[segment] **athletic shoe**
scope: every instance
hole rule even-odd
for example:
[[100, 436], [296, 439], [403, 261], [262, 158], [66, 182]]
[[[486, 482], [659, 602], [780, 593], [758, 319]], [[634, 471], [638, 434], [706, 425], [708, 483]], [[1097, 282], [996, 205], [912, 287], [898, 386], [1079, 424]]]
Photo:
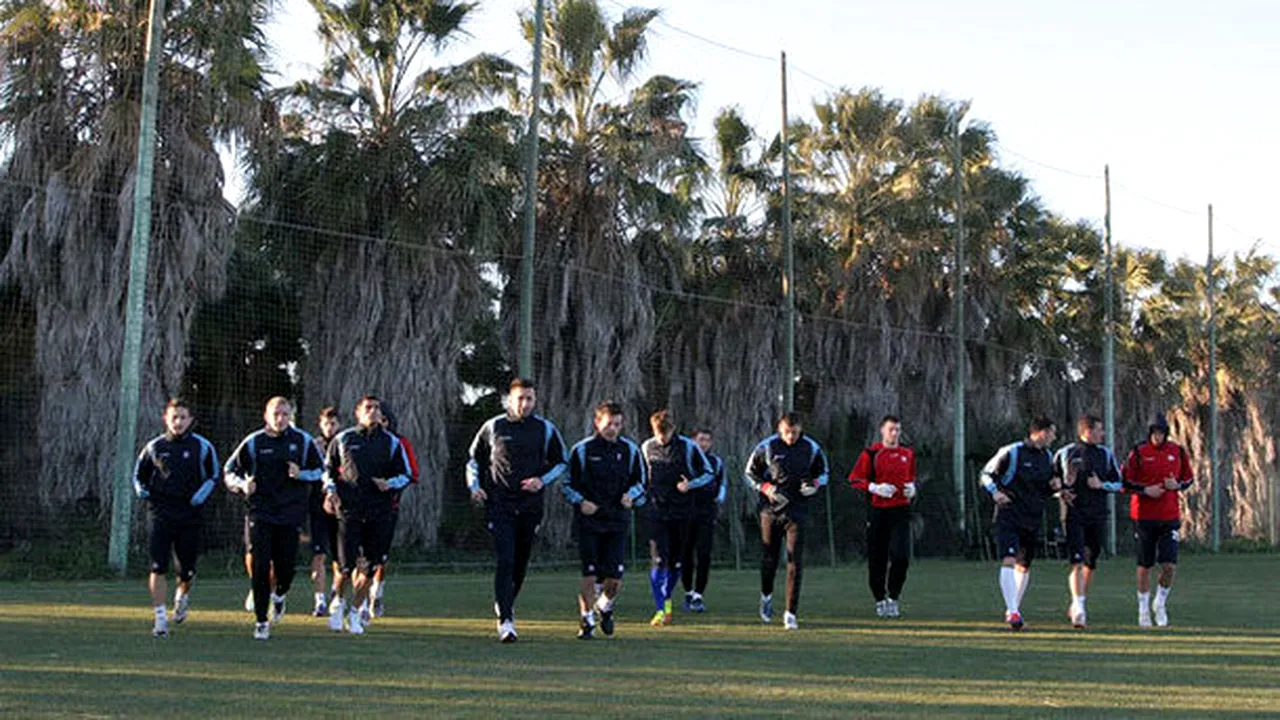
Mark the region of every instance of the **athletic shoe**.
[[1153, 606], [1153, 610], [1155, 625], [1159, 627], [1168, 627], [1169, 621], [1166, 605], [1158, 603], [1154, 603]]
[[669, 610], [664, 611], [663, 623], [666, 627], [672, 624], [674, 619], [674, 614]]
[[1144, 612], [1140, 609], [1138, 619], [1138, 626], [1146, 628], [1152, 627], [1152, 619], [1149, 611]]
[[244, 610], [249, 613], [254, 613], [255, 611], [254, 594], [252, 589], [250, 589], [244, 602]]
[[799, 630], [798, 620], [795, 614], [787, 611], [784, 615], [784, 628], [787, 630]]
[[189, 609], [189, 595], [184, 594], [180, 595], [175, 595], [174, 610], [174, 614], [173, 619], [175, 624], [182, 624], [187, 617]]
[[1071, 607], [1068, 612], [1068, 616], [1074, 628], [1079, 629], [1085, 629], [1087, 626], [1087, 614], [1084, 606], [1077, 603], [1072, 603]]
[[373, 618], [382, 618], [385, 613], [385, 604], [382, 597], [378, 597], [374, 599], [373, 606]]
[[650, 625], [653, 627], [662, 627], [669, 624], [668, 615], [662, 610], [657, 610], [651, 620]]
[[577, 638], [581, 640], [590, 640], [594, 638], [595, 625], [591, 622], [590, 618], [582, 618], [580, 622]]
[[169, 625], [167, 619], [156, 617], [153, 627], [153, 637], [160, 638], [168, 638], [169, 634]]
[[362, 623], [366, 626], [371, 624], [372, 618], [368, 602], [367, 601], [361, 605], [359, 609], [359, 616]]
[[600, 616], [600, 628], [604, 635], [608, 637], [612, 637], [614, 633], [614, 611], [610, 610], [608, 611], [601, 611]]
[[287, 606], [286, 596], [278, 596], [273, 593], [271, 598], [272, 604], [272, 611], [271, 622], [276, 623], [280, 622], [286, 614]]
[[342, 632], [344, 628], [344, 619], [345, 609], [343, 601], [339, 598], [334, 598], [328, 609], [329, 614], [328, 625], [329, 629], [334, 632]]
[[1021, 631], [1024, 627], [1024, 622], [1019, 612], [1006, 612], [1005, 620], [1009, 625], [1011, 630], [1016, 631]]
[[506, 644], [515, 643], [518, 639], [518, 635], [513, 621], [500, 622], [498, 631], [500, 642]]
[[683, 603], [683, 611], [693, 611], [693, 593], [688, 591], [685, 595]]
[[253, 639], [258, 640], [270, 640], [270, 623], [266, 622], [262, 622], [260, 623], [255, 623], [253, 634]]
[[763, 623], [768, 624], [772, 622], [773, 610], [772, 597], [761, 597], [759, 609], [760, 617]]
[[360, 612], [352, 610], [348, 615], [347, 624], [347, 632], [353, 635], [363, 635], [365, 628]]
[[897, 600], [893, 599], [886, 599], [885, 616], [887, 618], [895, 619], [900, 617], [900, 606]]
[[887, 614], [887, 600], [880, 600], [876, 602], [875, 609], [876, 614], [878, 618], [883, 618], [887, 617], [886, 612]]
[[327, 600], [323, 597], [318, 598], [313, 613], [314, 617], [320, 618], [329, 617], [329, 609]]

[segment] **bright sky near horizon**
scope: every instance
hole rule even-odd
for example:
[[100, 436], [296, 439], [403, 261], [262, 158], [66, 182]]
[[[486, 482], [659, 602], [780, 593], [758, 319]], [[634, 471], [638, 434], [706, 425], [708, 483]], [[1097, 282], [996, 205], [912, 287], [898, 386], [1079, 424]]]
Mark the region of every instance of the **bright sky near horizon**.
[[[648, 3], [600, 0], [612, 18], [632, 4], [662, 9], [661, 21], [654, 25], [644, 76], [660, 72], [700, 83], [695, 129], [700, 138], [710, 135], [712, 118], [720, 108], [736, 105], [762, 136], [772, 136], [780, 125], [778, 53], [788, 51], [791, 116], [812, 117], [811, 102], [840, 86], [856, 89], [869, 85], [908, 102], [931, 92], [973, 102], [969, 118], [989, 122], [999, 140], [1001, 163], [1027, 174], [1047, 207], [1066, 217], [1102, 224], [1104, 163], [1112, 166], [1113, 234], [1120, 244], [1166, 249], [1170, 254], [1202, 259], [1206, 253], [1206, 205], [1214, 203], [1217, 252], [1244, 251], [1260, 239], [1264, 250], [1280, 257], [1280, 219], [1268, 209], [1280, 185], [1271, 173], [1280, 165], [1280, 145], [1272, 125], [1280, 114], [1280, 1], [1228, 0], [1212, 3], [1183, 0], [979, 0], [963, 3], [946, 0], [792, 0], [782, 3], [759, 0], [662, 0]], [[517, 16], [533, 0], [481, 0], [467, 26], [470, 37], [446, 49], [434, 62], [452, 63], [481, 51], [496, 53], [527, 67], [532, 52], [521, 36]], [[280, 83], [314, 75], [323, 58], [314, 14], [306, 0], [283, 0], [269, 31]], [[729, 45], [763, 57], [754, 57], [713, 44]], [[238, 192], [241, 178], [233, 177], [228, 192]]]

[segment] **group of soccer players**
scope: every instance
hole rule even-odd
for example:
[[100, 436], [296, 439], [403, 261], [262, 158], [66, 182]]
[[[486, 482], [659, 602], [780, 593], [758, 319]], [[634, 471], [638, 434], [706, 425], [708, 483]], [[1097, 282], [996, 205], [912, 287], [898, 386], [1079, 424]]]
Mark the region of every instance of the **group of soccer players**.
[[[187, 619], [203, 506], [221, 478], [228, 489], [246, 497], [246, 562], [253, 588], [245, 606], [255, 612], [254, 639], [269, 639], [272, 625], [284, 615], [302, 528], [310, 524], [316, 616], [327, 616], [330, 630], [360, 634], [382, 612], [386, 565], [395, 529], [400, 495], [418, 476], [410, 442], [396, 433], [394, 415], [381, 399], [366, 395], [355, 407], [356, 426], [342, 432], [335, 408], [322, 409], [316, 439], [293, 424], [293, 404], [280, 396], [267, 401], [263, 428], [245, 437], [223, 468], [211, 443], [191, 430], [193, 417], [187, 403], [175, 398], [164, 409], [165, 433], [146, 444], [137, 461], [134, 488], [150, 505], [150, 584], [157, 637], [169, 635], [166, 576], [172, 554], [179, 561], [172, 619], [178, 625]], [[602, 401], [593, 411], [593, 434], [569, 448], [553, 423], [535, 413], [537, 394], [533, 382], [518, 378], [509, 385], [505, 412], [482, 424], [470, 446], [465, 482], [473, 500], [483, 506], [495, 553], [494, 608], [500, 642], [516, 642], [515, 605], [530, 563], [549, 487], [558, 483], [562, 498], [572, 505], [583, 574], [577, 592], [580, 639], [615, 633], [614, 610], [623, 582], [625, 551], [632, 510], [643, 507], [649, 545], [654, 628], [672, 624], [674, 588], [683, 582], [685, 611], [703, 612], [715, 524], [726, 495], [725, 462], [711, 451], [714, 435], [706, 428], [681, 436], [669, 411], [661, 410], [649, 417], [650, 438], [639, 445], [623, 435], [626, 420], [620, 404]], [[1138, 542], [1139, 622], [1146, 626], [1168, 624], [1166, 605], [1177, 559], [1179, 495], [1192, 478], [1186, 451], [1168, 440], [1168, 424], [1160, 416], [1121, 469], [1112, 451], [1101, 444], [1101, 421], [1088, 415], [1079, 422], [1079, 440], [1049, 455], [1057, 431], [1049, 419], [1033, 420], [1027, 439], [1002, 448], [982, 470], [981, 482], [996, 502], [994, 538], [1002, 559], [999, 580], [1010, 628], [1023, 628], [1020, 610], [1048, 499], [1058, 497], [1070, 553], [1070, 619], [1078, 628], [1086, 625], [1086, 601], [1107, 523], [1107, 493], [1129, 491]], [[787, 413], [746, 458], [744, 481], [756, 498], [761, 542], [760, 617], [765, 624], [774, 619], [773, 590], [784, 544], [787, 552], [784, 628], [797, 630], [807, 504], [829, 482], [830, 462], [795, 413]], [[901, 441], [901, 420], [887, 415], [879, 426], [880, 441], [862, 451], [848, 479], [871, 497], [867, 526], [868, 578], [878, 617], [897, 618], [911, 552], [911, 504], [917, 493], [915, 456]], [[1149, 570], [1161, 564], [1155, 602], [1151, 602]], [[333, 564], [333, 587], [325, 587], [326, 557]]]

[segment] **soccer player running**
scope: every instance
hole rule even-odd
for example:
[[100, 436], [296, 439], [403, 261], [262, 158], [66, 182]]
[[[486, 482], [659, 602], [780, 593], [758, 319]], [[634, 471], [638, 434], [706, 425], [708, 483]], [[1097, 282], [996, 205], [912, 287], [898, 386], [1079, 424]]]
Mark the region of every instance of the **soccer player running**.
[[518, 638], [514, 617], [514, 605], [525, 579], [532, 550], [543, 515], [545, 488], [561, 479], [568, 471], [566, 449], [559, 431], [550, 421], [535, 414], [536, 390], [531, 380], [517, 377], [509, 386], [506, 413], [490, 419], [478, 431], [470, 447], [466, 475], [468, 488], [475, 502], [485, 504], [487, 528], [494, 539], [496, 562], [494, 590], [499, 640], [504, 643], [515, 643]]
[[[301, 527], [307, 518], [310, 484], [321, 481], [323, 466], [315, 441], [310, 435], [291, 424], [293, 408], [289, 400], [279, 396], [269, 399], [264, 413], [265, 427], [245, 437], [225, 465], [225, 483], [230, 490], [245, 495], [248, 504], [249, 550], [253, 557], [252, 578], [255, 620], [254, 639], [265, 640], [270, 639], [269, 606], [272, 610], [271, 621], [278, 622], [286, 612], [286, 597], [292, 583]], [[271, 570], [274, 566], [274, 590]]]
[[898, 417], [886, 414], [879, 426], [880, 440], [862, 452], [849, 476], [852, 487], [870, 493], [870, 506], [866, 530], [869, 584], [876, 603], [876, 615], [882, 618], [896, 618], [900, 616], [899, 600], [906, 580], [910, 557], [911, 527], [910, 504], [916, 493], [916, 463], [913, 449], [900, 445], [901, 423]]
[[[1141, 627], [1151, 627], [1153, 613], [1156, 626], [1168, 626], [1167, 600], [1171, 590], [1177, 564], [1180, 523], [1180, 493], [1188, 489], [1194, 480], [1189, 455], [1183, 447], [1169, 440], [1169, 424], [1161, 413], [1148, 428], [1148, 440], [1131, 451], [1124, 467], [1124, 488], [1131, 493], [1130, 512], [1134, 522], [1137, 545], [1137, 572], [1138, 622]], [[1160, 567], [1155, 598], [1151, 601], [1150, 570], [1158, 562]]]
[[984, 467], [981, 473], [981, 486], [990, 493], [995, 503], [994, 540], [1002, 560], [998, 581], [1006, 606], [1005, 620], [1014, 632], [1024, 628], [1020, 605], [1029, 583], [1030, 568], [1040, 536], [1047, 499], [1061, 488], [1061, 483], [1054, 475], [1052, 458], [1048, 449], [1056, 438], [1056, 425], [1046, 417], [1037, 417], [1031, 422], [1027, 439], [1002, 447]]
[[784, 627], [788, 630], [798, 630], [797, 610], [803, 570], [804, 527], [809, 501], [828, 482], [829, 464], [825, 454], [817, 442], [803, 433], [803, 424], [798, 413], [787, 413], [779, 419], [776, 433], [758, 444], [747, 461], [745, 475], [746, 485], [759, 495], [759, 514], [762, 544], [760, 616], [763, 623], [771, 623], [773, 615], [772, 595], [784, 537], [788, 554]]
[[[310, 576], [313, 584], [315, 598], [314, 617], [325, 617], [329, 615], [328, 586], [326, 576], [326, 558], [333, 567], [334, 583], [338, 582], [340, 571], [337, 548], [337, 518], [324, 510], [325, 491], [321, 482], [311, 488], [308, 510], [312, 557]], [[340, 429], [340, 422], [336, 407], [328, 406], [320, 411], [318, 419], [318, 433], [315, 438], [321, 458], [327, 457], [328, 448]]]
[[703, 613], [706, 609], [703, 595], [707, 587], [719, 508], [726, 500], [725, 466], [722, 458], [712, 452], [713, 434], [709, 428], [696, 429], [693, 438], [706, 457], [712, 468], [712, 481], [705, 486], [694, 491], [694, 509], [682, 560], [681, 580], [685, 591], [684, 610]]
[[694, 511], [694, 491], [712, 482], [712, 467], [702, 451], [693, 440], [678, 433], [668, 410], [659, 410], [650, 416], [650, 426], [653, 436], [642, 444], [641, 449], [647, 467], [651, 567], [650, 571], [651, 591], [656, 609], [651, 623], [655, 628], [672, 623], [672, 592], [679, 581], [684, 552]]
[[[578, 598], [581, 617], [578, 638], [588, 640], [593, 638], [596, 625], [595, 616], [599, 613], [599, 627], [607, 637], [614, 634], [614, 606], [622, 586], [625, 547], [630, 509], [638, 502], [642, 503], [646, 487], [645, 466], [639, 447], [621, 434], [625, 422], [621, 406], [612, 402], [602, 402], [594, 410], [594, 434], [576, 444], [570, 452], [569, 477], [561, 487], [566, 500], [574, 506], [582, 566], [582, 577]], [[598, 582], [603, 586], [597, 598], [596, 586]]]
[[[394, 535], [394, 495], [410, 482], [410, 470], [405, 452], [398, 438], [383, 427], [379, 398], [370, 395], [361, 398], [355, 409], [356, 427], [340, 432], [329, 445], [324, 474], [325, 509], [339, 518], [339, 555], [342, 572], [335, 584], [334, 606], [330, 608], [329, 628], [337, 633], [342, 631], [345, 606], [345, 589], [349, 583], [353, 586], [353, 597], [346, 623], [348, 632], [354, 635], [363, 634], [366, 623], [359, 610], [367, 599], [373, 574], [386, 560]], [[360, 573], [355, 573], [362, 552], [366, 562]]]
[[172, 554], [177, 556], [177, 587], [175, 592], [173, 620], [175, 624], [182, 624], [188, 615], [190, 591], [195, 574], [203, 507], [222, 475], [215, 449], [207, 439], [191, 431], [193, 417], [186, 402], [178, 397], [167, 402], [162, 416], [165, 432], [145, 445], [136, 462], [133, 483], [136, 495], [148, 503], [150, 568], [149, 586], [154, 610], [153, 636], [163, 638], [168, 636], [169, 622], [165, 606], [167, 590], [166, 578]]
[[[405, 454], [409, 469], [409, 485], [417, 484], [419, 477], [419, 468], [416, 454], [410, 441], [399, 432], [398, 419], [387, 402], [382, 402], [382, 423], [384, 428], [398, 439]], [[366, 604], [361, 609], [361, 617], [367, 621], [369, 617], [380, 618], [385, 614], [385, 604], [384, 599], [388, 562], [382, 562], [374, 573], [369, 594], [373, 605], [371, 613]], [[399, 506], [403, 489], [394, 491], [392, 510], [391, 535], [394, 539], [396, 525], [398, 524]]]
[[1070, 565], [1068, 581], [1071, 598], [1068, 616], [1074, 627], [1082, 629], [1087, 626], [1087, 598], [1109, 521], [1107, 495], [1122, 490], [1121, 473], [1112, 450], [1102, 444], [1105, 430], [1102, 420], [1094, 415], [1084, 415], [1077, 422], [1078, 441], [1064, 446], [1054, 456], [1054, 472], [1063, 487], [1059, 495], [1065, 514], [1065, 526]]

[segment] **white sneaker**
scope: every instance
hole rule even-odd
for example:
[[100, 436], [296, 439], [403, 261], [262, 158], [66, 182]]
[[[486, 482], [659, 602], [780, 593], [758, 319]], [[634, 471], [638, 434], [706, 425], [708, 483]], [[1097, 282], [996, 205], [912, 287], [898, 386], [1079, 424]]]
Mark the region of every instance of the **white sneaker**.
[[189, 595], [184, 594], [180, 595], [175, 595], [174, 610], [174, 614], [173, 619], [175, 624], [182, 624], [188, 616], [189, 608]]
[[262, 622], [260, 623], [255, 623], [253, 635], [254, 640], [270, 640], [270, 622]]
[[1148, 628], [1152, 626], [1152, 619], [1149, 611], [1141, 610], [1140, 609], [1138, 619], [1138, 625], [1141, 627]]
[[286, 596], [282, 596], [272, 593], [271, 598], [272, 607], [271, 622], [276, 623], [280, 622], [286, 614], [287, 608], [287, 601]]
[[364, 624], [358, 611], [354, 610], [348, 614], [347, 625], [348, 632], [353, 635], [362, 635], [364, 632]]
[[509, 644], [517, 641], [518, 637], [514, 623], [511, 620], [499, 623], [498, 631], [500, 642]]
[[167, 620], [168, 619], [156, 616], [153, 627], [153, 637], [160, 638], [167, 638], [169, 633], [169, 625]]
[[1165, 604], [1157, 603], [1153, 605], [1153, 610], [1155, 625], [1159, 627], [1167, 627], [1169, 622], [1166, 606]]
[[798, 630], [798, 620], [796, 614], [787, 611], [784, 615], [784, 628], [787, 630]]
[[876, 602], [875, 608], [876, 616], [879, 618], [886, 618], [886, 610], [887, 600], [880, 600]]
[[1085, 608], [1081, 605], [1077, 604], [1073, 604], [1069, 614], [1073, 627], [1079, 629], [1083, 629], [1087, 627], [1087, 614]]
[[253, 613], [255, 611], [255, 607], [253, 590], [250, 589], [244, 602], [244, 610], [249, 613]]
[[344, 628], [345, 604], [340, 598], [335, 598], [330, 604], [329, 609], [328, 628], [334, 632], [342, 632]]
[[885, 617], [890, 618], [900, 618], [900, 606], [897, 600], [889, 599], [886, 602], [886, 613]]

